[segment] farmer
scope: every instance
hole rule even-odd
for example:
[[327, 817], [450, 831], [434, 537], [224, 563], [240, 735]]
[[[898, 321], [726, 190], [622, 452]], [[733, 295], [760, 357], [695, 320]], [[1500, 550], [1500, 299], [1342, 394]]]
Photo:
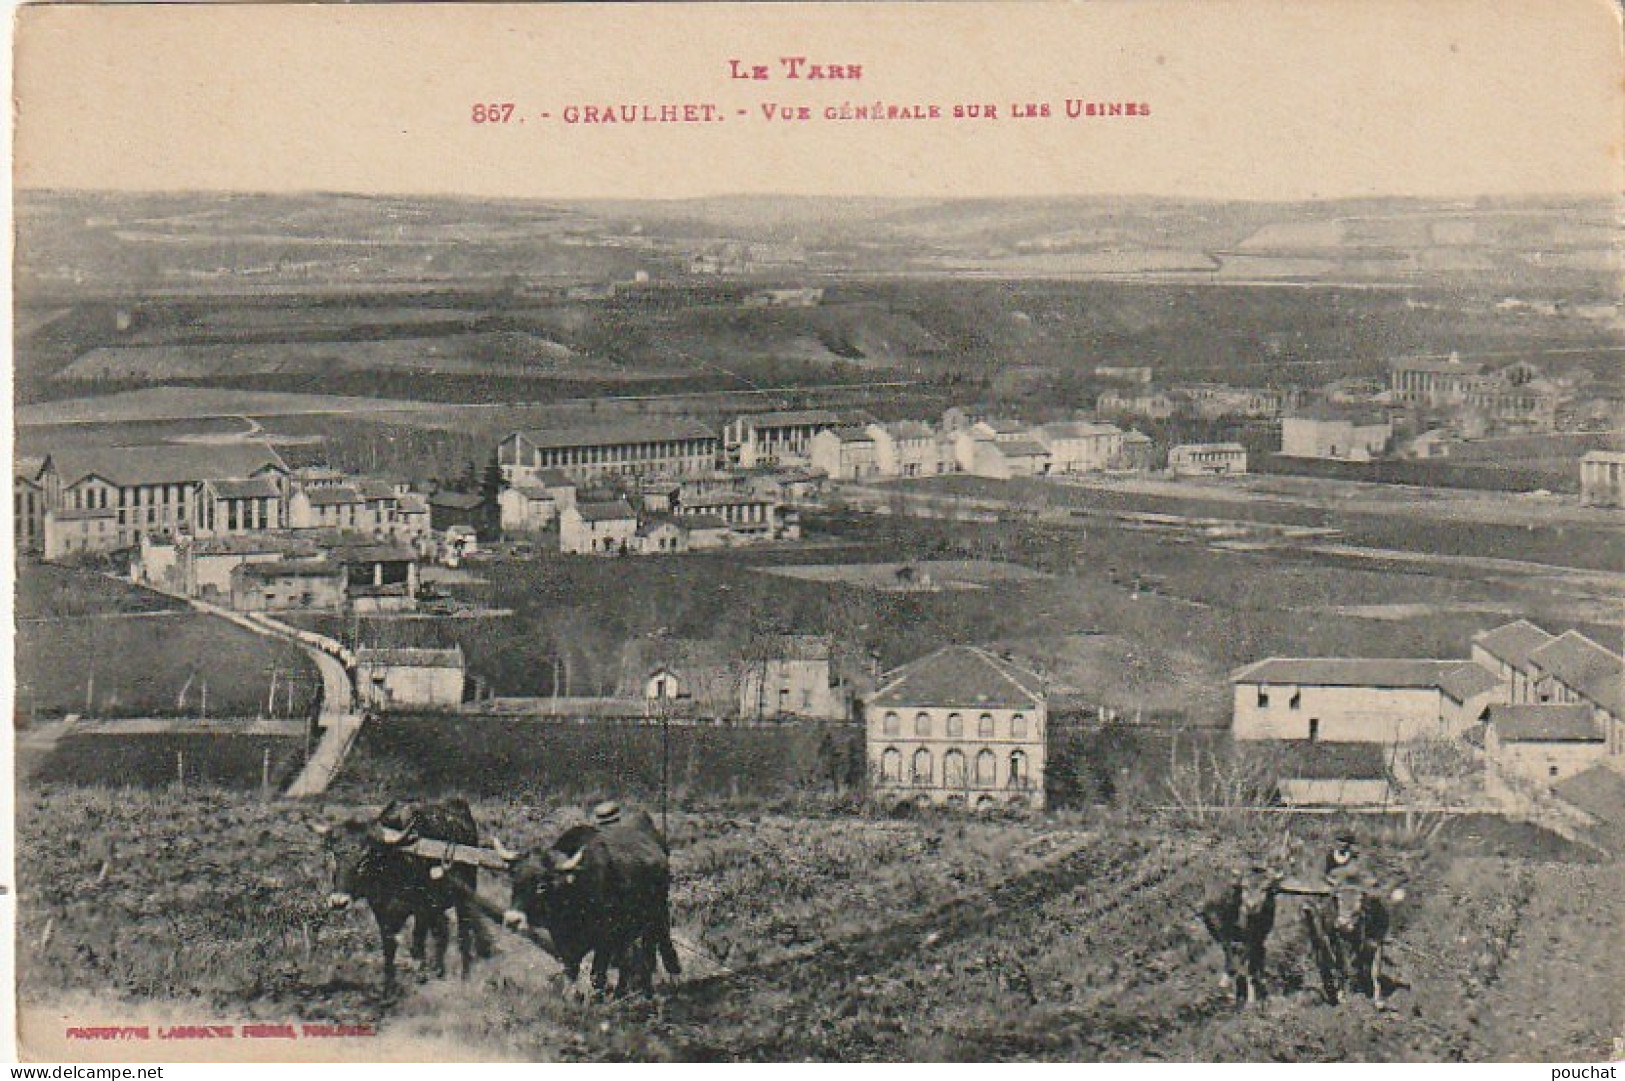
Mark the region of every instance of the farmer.
[[1369, 879], [1358, 851], [1356, 838], [1352, 831], [1343, 831], [1335, 837], [1333, 846], [1326, 855], [1323, 871], [1329, 884], [1336, 885], [1361, 882]]

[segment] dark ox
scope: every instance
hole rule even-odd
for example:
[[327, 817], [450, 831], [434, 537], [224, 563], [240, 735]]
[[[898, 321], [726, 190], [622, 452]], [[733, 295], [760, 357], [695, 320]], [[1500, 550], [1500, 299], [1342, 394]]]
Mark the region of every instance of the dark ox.
[[357, 900], [366, 902], [374, 914], [382, 944], [385, 990], [395, 989], [397, 938], [409, 918], [413, 923], [411, 955], [421, 961], [432, 938], [431, 966], [436, 975], [444, 976], [449, 934], [448, 912], [455, 912], [463, 977], [470, 975], [475, 954], [487, 958], [492, 950], [488, 933], [472, 900], [477, 883], [477, 868], [462, 863], [446, 866], [402, 850], [419, 837], [478, 846], [478, 830], [468, 803], [460, 798], [437, 802], [415, 803], [392, 802], [375, 820], [354, 819], [336, 826], [314, 825], [333, 861], [333, 878], [329, 906], [341, 911]]
[[[1382, 949], [1390, 928], [1390, 914], [1384, 899], [1366, 885], [1345, 884], [1334, 887], [1328, 895], [1306, 903], [1303, 909], [1303, 919], [1311, 953], [1321, 977], [1323, 992], [1328, 1002], [1335, 1004], [1347, 990], [1370, 995], [1378, 1007], [1382, 1005]], [[1392, 896], [1395, 901], [1403, 898], [1403, 891], [1395, 890]]]
[[616, 994], [652, 992], [656, 950], [670, 975], [682, 971], [671, 939], [669, 903], [670, 871], [666, 842], [647, 814], [639, 812], [610, 827], [578, 826], [567, 831], [543, 853], [527, 855], [514, 868], [512, 899], [504, 921], [510, 927], [546, 930], [570, 981], [578, 978], [582, 961], [592, 953], [591, 981], [596, 996], [606, 993], [610, 967], [619, 969]]
[[1255, 1002], [1263, 997], [1267, 939], [1274, 926], [1277, 894], [1283, 878], [1270, 872], [1255, 871], [1251, 874], [1239, 876], [1203, 906], [1198, 915], [1208, 932], [1224, 952], [1225, 986], [1233, 987], [1237, 1005]]

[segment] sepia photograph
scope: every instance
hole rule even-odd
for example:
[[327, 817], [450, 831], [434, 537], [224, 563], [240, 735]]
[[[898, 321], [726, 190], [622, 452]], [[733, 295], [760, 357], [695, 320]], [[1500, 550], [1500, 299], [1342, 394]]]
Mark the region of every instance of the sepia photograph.
[[1302, 0], [900, 3], [857, 4], [35, 4], [16, 9], [13, 36], [9, 829], [0, 838], [18, 1062], [1556, 1063], [1608, 1070], [1625, 1055], [1625, 53], [1617, 4]]

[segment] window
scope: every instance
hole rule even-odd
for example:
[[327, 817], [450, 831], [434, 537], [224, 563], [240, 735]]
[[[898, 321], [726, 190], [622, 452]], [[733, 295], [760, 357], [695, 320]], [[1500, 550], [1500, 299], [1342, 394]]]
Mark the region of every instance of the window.
[[963, 719], [960, 713], [955, 712], [948, 715], [946, 725], [946, 736], [955, 738], [963, 736]]
[[915, 735], [919, 737], [927, 737], [931, 735], [930, 715], [926, 712], [922, 711], [916, 714], [915, 723]]
[[889, 711], [884, 715], [883, 722], [883, 734], [890, 736], [894, 736], [900, 733], [900, 720], [898, 714], [894, 711]]
[[1024, 714], [1020, 713], [1015, 713], [1011, 719], [1011, 736], [1018, 739], [1027, 737], [1027, 720]]
[[912, 762], [912, 782], [917, 785], [930, 785], [933, 781], [933, 762], [931, 752], [923, 747], [915, 752]]
[[1548, 773], [1550, 777], [1557, 777], [1559, 772], [1558, 766], [1554, 764], [1548, 767]]
[[1028, 786], [1029, 780], [1027, 757], [1025, 752], [1018, 750], [1012, 752], [1009, 759], [1009, 786], [1013, 788], [1024, 788]]
[[1307, 739], [1311, 742], [1317, 741], [1320, 733], [1320, 718], [1311, 718], [1309, 722]]
[[1259, 709], [1269, 708], [1269, 696], [1267, 691], [1260, 686], [1257, 690], [1256, 704]]
[[965, 755], [958, 749], [952, 749], [945, 753], [943, 761], [944, 771], [944, 786], [951, 788], [964, 788], [967, 779]]
[[1294, 691], [1289, 701], [1289, 708], [1293, 710], [1299, 709], [1301, 705], [1301, 689]]
[[896, 748], [886, 748], [882, 754], [881, 763], [881, 775], [882, 781], [896, 783], [901, 781], [901, 754]]
[[992, 738], [994, 735], [994, 719], [990, 713], [982, 713], [978, 720], [978, 735], [982, 738]]
[[978, 787], [993, 787], [996, 783], [996, 757], [993, 751], [984, 748], [978, 755], [976, 761], [975, 782]]

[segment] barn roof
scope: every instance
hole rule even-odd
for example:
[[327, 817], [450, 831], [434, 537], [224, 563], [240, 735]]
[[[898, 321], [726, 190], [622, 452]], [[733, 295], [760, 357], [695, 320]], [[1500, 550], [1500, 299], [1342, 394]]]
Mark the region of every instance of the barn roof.
[[1030, 670], [976, 647], [966, 646], [948, 646], [887, 673], [870, 702], [877, 706], [959, 706], [969, 708], [1036, 708], [1045, 702], [1046, 690], [1043, 678]]
[[1603, 734], [1593, 715], [1593, 707], [1585, 703], [1541, 703], [1516, 705], [1498, 704], [1491, 706], [1489, 722], [1502, 742], [1528, 743], [1533, 742], [1591, 743], [1604, 741]]
[[347, 564], [381, 563], [392, 562], [415, 562], [418, 558], [416, 552], [409, 546], [378, 543], [336, 544], [330, 548], [331, 558], [335, 561]]
[[56, 472], [65, 486], [72, 486], [92, 475], [121, 486], [170, 483], [193, 483], [212, 478], [247, 478], [268, 468], [287, 473], [287, 465], [267, 443], [225, 443], [221, 444], [174, 444], [70, 448], [51, 452], [46, 465]]
[[1501, 683], [1492, 673], [1477, 664], [1465, 662], [1454, 667], [1442, 670], [1439, 681], [1439, 688], [1455, 702], [1464, 703], [1471, 698], [1495, 689]]
[[630, 505], [623, 499], [600, 502], [579, 502], [574, 509], [584, 521], [594, 522], [636, 519], [636, 514]]
[[1515, 668], [1521, 669], [1526, 665], [1531, 653], [1553, 640], [1553, 636], [1524, 618], [1474, 635], [1473, 642], [1497, 659]]
[[1442, 688], [1443, 682], [1472, 679], [1457, 670], [1470, 666], [1470, 662], [1454, 660], [1336, 658], [1270, 658], [1237, 670], [1231, 677], [1231, 683], [1242, 683], [1297, 686], [1334, 686], [1400, 689], [1419, 689]]
[[1619, 830], [1625, 830], [1625, 775], [1602, 764], [1598, 764], [1557, 784], [1553, 789], [1559, 798], [1585, 812], [1594, 818]]
[[1620, 657], [1578, 632], [1571, 630], [1533, 651], [1529, 658], [1531, 665], [1574, 690], [1589, 695], [1595, 691], [1607, 693], [1609, 687], [1614, 686], [1613, 697], [1617, 713], [1618, 694], [1617, 685], [1625, 666]]
[[348, 485], [336, 485], [307, 490], [305, 494], [310, 506], [315, 507], [349, 505], [363, 502], [360, 495], [355, 488]]

